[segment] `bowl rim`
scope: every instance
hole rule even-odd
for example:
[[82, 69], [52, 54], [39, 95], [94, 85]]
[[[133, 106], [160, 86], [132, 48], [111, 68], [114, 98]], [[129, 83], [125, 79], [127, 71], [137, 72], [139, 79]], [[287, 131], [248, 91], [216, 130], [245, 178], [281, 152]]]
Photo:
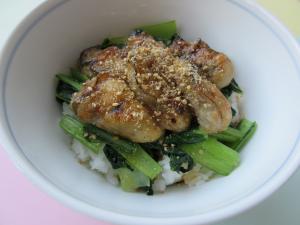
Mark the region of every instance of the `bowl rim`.
[[[295, 151], [300, 148], [300, 131], [293, 149], [283, 165], [277, 169], [273, 176], [257, 189], [246, 196], [226, 206], [201, 214], [179, 217], [158, 217], [160, 218], [132, 216], [117, 213], [103, 209], [97, 208], [70, 195], [58, 187], [37, 170], [20, 150], [20, 147], [14, 139], [7, 120], [5, 108], [5, 90], [3, 89], [3, 93], [0, 102], [0, 142], [17, 168], [37, 186], [64, 204], [81, 212], [83, 212], [93, 217], [107, 221], [120, 224], [179, 224], [203, 224], [215, 222], [238, 214], [256, 205], [268, 197], [282, 185], [292, 174], [297, 169], [300, 162], [300, 152]], [[18, 46], [34, 26], [43, 18], [56, 9], [70, 0], [65, 0], [49, 1], [49, 0], [42, 3], [30, 12], [17, 26], [6, 41], [0, 55], [0, 84], [5, 84], [6, 80], [5, 76], [8, 72], [11, 60]], [[252, 15], [262, 23], [275, 34], [290, 55], [300, 75], [300, 61], [296, 60], [300, 58], [300, 48], [296, 40], [282, 24], [274, 17], [260, 6], [255, 1], [245, 0], [226, 0], [241, 8]], [[3, 57], [8, 55], [10, 57]]]

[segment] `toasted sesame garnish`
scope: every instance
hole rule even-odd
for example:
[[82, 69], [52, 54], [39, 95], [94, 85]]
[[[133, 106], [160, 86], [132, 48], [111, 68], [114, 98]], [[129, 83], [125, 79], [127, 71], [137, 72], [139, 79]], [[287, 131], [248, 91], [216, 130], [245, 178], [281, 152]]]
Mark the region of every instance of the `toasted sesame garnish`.
[[115, 107], [117, 106], [121, 103], [119, 103], [116, 102], [111, 105]]
[[160, 116], [162, 114], [161, 111], [154, 111], [154, 115], [156, 116]]

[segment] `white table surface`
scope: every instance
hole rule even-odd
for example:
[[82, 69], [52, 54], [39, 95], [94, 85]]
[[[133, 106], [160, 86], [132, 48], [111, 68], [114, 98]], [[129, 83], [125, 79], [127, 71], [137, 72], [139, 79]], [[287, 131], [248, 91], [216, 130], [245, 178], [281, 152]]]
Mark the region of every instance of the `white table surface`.
[[[268, 199], [254, 208], [240, 215], [215, 224], [216, 225], [288, 225], [300, 225], [300, 196], [299, 192], [300, 188], [300, 169], [290, 178], [290, 180]], [[44, 0], [0, 0], [0, 49], [1, 49], [5, 41], [16, 25], [28, 12], [40, 4]], [[26, 220], [23, 225], [27, 225]], [[16, 212], [16, 217], [18, 213]]]

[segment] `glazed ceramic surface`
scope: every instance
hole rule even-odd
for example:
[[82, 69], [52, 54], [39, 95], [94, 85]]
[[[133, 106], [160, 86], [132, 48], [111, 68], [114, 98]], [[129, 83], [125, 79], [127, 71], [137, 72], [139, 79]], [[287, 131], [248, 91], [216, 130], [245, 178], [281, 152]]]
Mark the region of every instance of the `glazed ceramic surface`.
[[[268, 196], [284, 182], [298, 166], [300, 159], [299, 139], [300, 125], [300, 104], [298, 99], [300, 95], [300, 60], [300, 51], [298, 45], [287, 31], [274, 19], [253, 3], [245, 1], [205, 0], [162, 0], [114, 0], [108, 1], [90, 0], [85, 2], [75, 1], [49, 1], [43, 4], [26, 17], [13, 33], [1, 54], [0, 71], [0, 105], [1, 141], [17, 166], [36, 183], [49, 193], [70, 206], [98, 218], [120, 224], [200, 224], [212, 222], [238, 213], [256, 204]], [[184, 187], [172, 187], [165, 193], [150, 197], [143, 194], [127, 193], [107, 183], [104, 178], [80, 165], [69, 149], [69, 139], [58, 127], [61, 110], [54, 97], [56, 82], [53, 75], [58, 72], [67, 71], [76, 61], [82, 49], [98, 44], [107, 36], [118, 36], [128, 34], [132, 28], [140, 25], [156, 23], [172, 19], [176, 19], [181, 37], [191, 40], [202, 38], [213, 48], [226, 53], [233, 61], [236, 71], [236, 79], [245, 92], [245, 111], [248, 119], [257, 121], [259, 127], [254, 137], [241, 154], [241, 165], [230, 176], [217, 178], [203, 185], [190, 188]]]

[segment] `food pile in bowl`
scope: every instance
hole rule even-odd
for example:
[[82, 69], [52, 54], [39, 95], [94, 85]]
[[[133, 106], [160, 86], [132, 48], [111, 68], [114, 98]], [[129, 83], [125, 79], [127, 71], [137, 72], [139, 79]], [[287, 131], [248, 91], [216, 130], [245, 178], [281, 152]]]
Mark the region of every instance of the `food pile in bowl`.
[[120, 185], [124, 191], [144, 191], [149, 195], [165, 191], [167, 186], [182, 183], [190, 186], [206, 182], [218, 175], [225, 176], [230, 174], [240, 163], [239, 153], [255, 132], [257, 124], [244, 118], [241, 105], [242, 90], [234, 79], [234, 68], [230, 59], [224, 54], [212, 49], [202, 40], [192, 42], [182, 39], [177, 33], [175, 20], [164, 23], [136, 28], [128, 37], [107, 38], [99, 45], [84, 49], [80, 55], [78, 64], [70, 70], [70, 74], [57, 74], [58, 84], [56, 90], [56, 97], [63, 107], [63, 115], [60, 121], [60, 126], [72, 139], [71, 147], [82, 164], [103, 174], [112, 185]]

